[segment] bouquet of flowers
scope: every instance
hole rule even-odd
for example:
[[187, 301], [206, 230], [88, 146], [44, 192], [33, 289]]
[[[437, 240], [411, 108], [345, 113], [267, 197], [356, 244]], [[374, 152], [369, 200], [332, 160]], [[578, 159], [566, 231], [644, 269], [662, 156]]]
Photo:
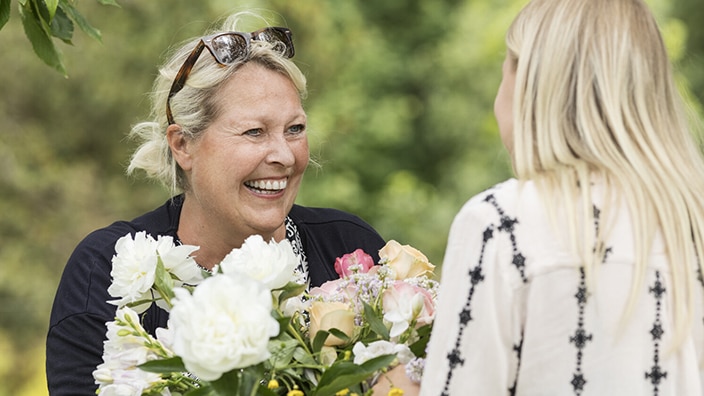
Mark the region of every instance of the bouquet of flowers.
[[[298, 263], [288, 240], [267, 242], [257, 235], [249, 237], [242, 246], [229, 254], [210, 273], [199, 267], [191, 254], [199, 247], [174, 244], [172, 237], [159, 236], [156, 240], [143, 231], [132, 236], [128, 234], [117, 241], [112, 273], [113, 281], [108, 290], [118, 308], [115, 319], [107, 323], [107, 339], [104, 344], [103, 361], [93, 373], [100, 395], [276, 395], [299, 396], [368, 394], [376, 379], [394, 365], [404, 363], [411, 377], [419, 375], [433, 318], [438, 283], [432, 280], [434, 266], [416, 249], [391, 241], [379, 252], [381, 260], [376, 266], [370, 256], [359, 249], [336, 260], [335, 268], [341, 278], [309, 290], [296, 270]], [[170, 312], [168, 328], [159, 328], [152, 334], [143, 328], [140, 316], [153, 303]]]

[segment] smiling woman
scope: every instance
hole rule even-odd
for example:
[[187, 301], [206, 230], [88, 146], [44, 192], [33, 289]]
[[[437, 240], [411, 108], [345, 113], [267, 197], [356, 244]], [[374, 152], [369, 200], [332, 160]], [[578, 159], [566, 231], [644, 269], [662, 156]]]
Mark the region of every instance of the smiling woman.
[[[118, 239], [128, 233], [134, 235], [143, 231], [153, 236], [170, 237], [179, 244], [199, 246], [194, 259], [203, 269], [210, 269], [251, 235], [260, 235], [265, 240], [289, 240], [296, 254], [300, 281], [316, 286], [337, 277], [334, 267], [335, 259], [358, 248], [375, 255], [385, 242], [374, 229], [356, 216], [333, 209], [303, 207], [294, 204], [309, 157], [306, 117], [301, 102], [306, 92], [306, 79], [290, 58], [294, 53], [291, 32], [284, 28], [266, 28], [253, 33], [237, 33], [239, 14], [227, 19], [220, 29], [208, 36], [190, 41], [181, 46], [165, 64], [153, 86], [151, 120], [136, 124], [131, 135], [141, 141], [128, 168], [129, 173], [141, 168], [149, 176], [165, 184], [175, 195], [164, 205], [131, 221], [119, 221], [92, 233], [79, 244], [66, 265], [54, 302], [47, 343], [47, 378], [51, 395], [94, 395], [96, 387], [92, 374], [102, 357], [106, 323], [115, 317], [115, 306], [110, 304], [111, 262]], [[143, 316], [145, 329], [153, 334], [158, 327], [165, 327], [169, 314], [153, 304]]]

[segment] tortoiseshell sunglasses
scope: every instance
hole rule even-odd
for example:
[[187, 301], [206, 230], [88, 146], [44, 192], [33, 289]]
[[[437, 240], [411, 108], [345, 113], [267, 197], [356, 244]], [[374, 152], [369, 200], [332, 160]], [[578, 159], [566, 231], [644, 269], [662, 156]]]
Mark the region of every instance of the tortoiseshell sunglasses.
[[249, 55], [251, 41], [264, 41], [274, 44], [275, 49], [280, 51], [283, 56], [290, 58], [295, 55], [291, 32], [288, 28], [280, 27], [267, 27], [250, 33], [236, 32], [219, 33], [201, 38], [196, 46], [183, 63], [176, 76], [168, 94], [166, 105], [166, 114], [169, 125], [175, 124], [171, 110], [170, 103], [171, 98], [183, 88], [192, 69], [204, 48], [208, 49], [215, 61], [222, 65], [228, 65]]

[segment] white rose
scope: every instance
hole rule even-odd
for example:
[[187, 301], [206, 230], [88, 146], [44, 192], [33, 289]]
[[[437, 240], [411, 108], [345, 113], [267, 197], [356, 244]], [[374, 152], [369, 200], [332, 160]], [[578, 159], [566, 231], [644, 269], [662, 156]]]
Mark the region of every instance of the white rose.
[[186, 289], [180, 288], [173, 289], [176, 296], [170, 316], [170, 322], [173, 329], [173, 351], [182, 358], [186, 368], [198, 377], [207, 381], [217, 380], [224, 373], [236, 368], [242, 368], [259, 363], [267, 359], [270, 354], [267, 347], [270, 338], [277, 335], [279, 331], [279, 323], [271, 316], [272, 300], [271, 292], [259, 282], [245, 276], [234, 277], [221, 275], [207, 278], [194, 290], [192, 296]]
[[292, 280], [298, 261], [289, 241], [285, 239], [278, 243], [273, 240], [267, 244], [260, 235], [252, 235], [246, 239], [241, 248], [232, 250], [219, 265], [224, 274], [238, 276], [244, 274], [265, 284], [268, 288], [273, 289], [282, 287]]

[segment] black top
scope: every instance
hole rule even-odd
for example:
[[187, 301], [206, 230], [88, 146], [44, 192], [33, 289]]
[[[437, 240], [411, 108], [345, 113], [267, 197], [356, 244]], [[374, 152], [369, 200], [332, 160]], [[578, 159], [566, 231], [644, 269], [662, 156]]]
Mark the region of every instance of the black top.
[[[102, 361], [103, 342], [106, 338], [106, 322], [114, 320], [116, 307], [105, 302], [114, 299], [106, 292], [111, 283], [112, 258], [115, 253], [114, 246], [118, 239], [127, 234], [145, 231], [155, 238], [159, 235], [168, 235], [178, 241], [177, 232], [183, 198], [181, 194], [155, 210], [130, 221], [118, 221], [105, 228], [92, 232], [78, 245], [69, 259], [63, 273], [52, 308], [46, 348], [46, 372], [50, 395], [95, 395], [96, 385], [91, 374]], [[294, 205], [289, 215], [297, 227], [308, 262], [310, 285], [315, 286], [339, 277], [334, 270], [335, 259], [358, 248], [362, 249], [378, 261], [378, 251], [385, 243], [379, 234], [369, 225], [356, 216], [338, 210], [323, 208], [310, 208]], [[165, 327], [169, 313], [153, 305], [144, 314], [144, 328], [152, 333], [158, 327]]]

